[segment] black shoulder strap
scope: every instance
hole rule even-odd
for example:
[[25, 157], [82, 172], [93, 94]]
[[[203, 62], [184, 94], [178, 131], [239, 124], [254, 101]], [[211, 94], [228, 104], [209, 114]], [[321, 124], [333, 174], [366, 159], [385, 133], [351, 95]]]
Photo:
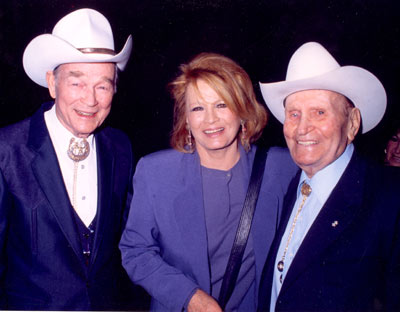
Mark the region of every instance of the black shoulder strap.
[[243, 256], [247, 242], [257, 201], [263, 177], [267, 155], [267, 150], [258, 147], [256, 153], [254, 160], [250, 179], [238, 227], [224, 276], [219, 296], [219, 300], [220, 307], [224, 310], [229, 299], [233, 292], [241, 265]]

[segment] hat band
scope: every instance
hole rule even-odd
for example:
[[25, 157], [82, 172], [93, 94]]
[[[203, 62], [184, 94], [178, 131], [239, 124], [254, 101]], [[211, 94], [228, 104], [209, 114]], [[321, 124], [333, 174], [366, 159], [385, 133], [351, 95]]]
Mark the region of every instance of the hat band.
[[110, 49], [102, 48], [79, 48], [76, 50], [78, 50], [83, 53], [88, 54], [103, 54], [116, 55], [115, 51]]

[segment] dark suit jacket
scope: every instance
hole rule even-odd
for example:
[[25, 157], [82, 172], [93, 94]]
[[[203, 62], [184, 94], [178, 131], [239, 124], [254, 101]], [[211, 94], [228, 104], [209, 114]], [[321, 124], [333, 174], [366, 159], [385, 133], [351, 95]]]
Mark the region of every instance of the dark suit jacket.
[[104, 310], [126, 309], [132, 306], [123, 295], [123, 290], [130, 287], [122, 268], [118, 244], [122, 230], [124, 209], [131, 196], [132, 156], [129, 139], [120, 131], [108, 127], [95, 134], [97, 150], [98, 170], [98, 198], [97, 221], [92, 255], [89, 266], [85, 266], [81, 245], [74, 220], [72, 207], [69, 200], [55, 152], [45, 123], [43, 113], [52, 106], [48, 104], [31, 117], [21, 122], [0, 130], [0, 250], [0, 270], [1, 308], [16, 310], [18, 309], [83, 310], [89, 309]]
[[[146, 156], [139, 161], [134, 178], [134, 187], [135, 191], [127, 224], [120, 245], [123, 256], [123, 264], [132, 280], [141, 285], [152, 295], [152, 309], [162, 311], [181, 311], [194, 289], [200, 288], [209, 294], [211, 289], [210, 272], [207, 245], [206, 223], [204, 214], [200, 160], [197, 153], [187, 155], [171, 149]], [[282, 207], [283, 197], [292, 178], [298, 170], [297, 166], [293, 163], [287, 150], [274, 148], [269, 151], [263, 180], [252, 225], [250, 238], [253, 242], [256, 274], [254, 291], [249, 290], [240, 306], [240, 311], [246, 311], [247, 306], [256, 306], [257, 289], [268, 251], [276, 230]], [[241, 156], [244, 160], [246, 178], [245, 185], [248, 184], [255, 151], [255, 147], [247, 154], [241, 149]]]
[[[399, 239], [400, 225], [400, 172], [393, 168], [385, 168], [367, 162], [355, 153], [348, 166], [311, 227], [293, 260], [282, 286], [276, 305], [276, 310], [283, 311], [365, 311], [378, 309], [382, 307], [386, 310], [400, 310], [400, 243]], [[273, 244], [265, 266], [259, 296], [260, 310], [269, 310], [273, 270], [277, 251], [295, 201], [297, 187], [299, 180], [299, 174], [291, 183], [285, 199], [281, 224]], [[333, 221], [337, 221], [337, 226], [332, 226]]]

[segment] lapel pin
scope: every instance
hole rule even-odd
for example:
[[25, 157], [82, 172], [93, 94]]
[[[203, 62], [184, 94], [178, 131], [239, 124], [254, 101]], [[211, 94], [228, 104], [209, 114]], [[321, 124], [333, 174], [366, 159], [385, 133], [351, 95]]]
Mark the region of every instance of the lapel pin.
[[336, 221], [332, 222], [332, 227], [336, 227], [338, 225], [338, 221], [334, 220]]

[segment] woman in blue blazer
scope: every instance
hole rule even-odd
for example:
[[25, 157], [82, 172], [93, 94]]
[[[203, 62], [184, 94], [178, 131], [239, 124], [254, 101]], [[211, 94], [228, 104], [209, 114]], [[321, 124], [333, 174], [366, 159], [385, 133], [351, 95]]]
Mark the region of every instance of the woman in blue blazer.
[[[148, 155], [139, 161], [134, 178], [134, 194], [126, 227], [120, 245], [124, 266], [133, 282], [144, 287], [152, 297], [152, 310], [191, 311], [221, 311], [217, 300], [243, 206], [256, 148], [252, 144], [260, 135], [266, 124], [267, 115], [263, 106], [257, 102], [251, 82], [246, 72], [231, 59], [216, 54], [202, 53], [187, 64], [181, 66], [181, 74], [171, 84], [172, 94], [175, 100], [174, 115], [174, 126], [171, 142], [174, 149]], [[258, 288], [263, 266], [278, 224], [283, 197], [290, 181], [297, 170], [286, 149], [269, 149], [262, 185], [249, 237], [235, 289], [224, 310], [254, 311], [256, 307]]]

